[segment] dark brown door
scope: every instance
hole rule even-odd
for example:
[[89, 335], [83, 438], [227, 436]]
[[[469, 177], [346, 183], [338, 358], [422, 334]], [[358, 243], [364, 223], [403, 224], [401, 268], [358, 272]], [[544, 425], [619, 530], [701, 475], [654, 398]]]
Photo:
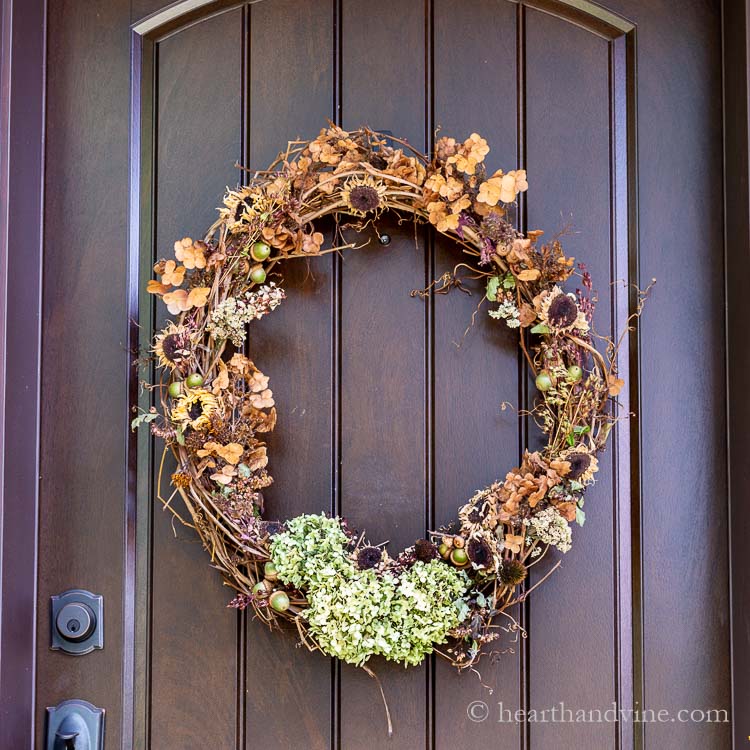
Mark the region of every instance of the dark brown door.
[[[729, 710], [723, 278], [720, 181], [712, 177], [722, 162], [720, 3], [606, 0], [606, 9], [585, 0], [265, 0], [248, 5], [206, 2], [112, 1], [104, 3], [50, 2], [44, 284], [43, 386], [37, 711], [41, 744], [44, 706], [82, 697], [108, 709], [107, 748], [456, 748], [705, 750], [730, 747], [730, 725], [722, 722], [514, 722], [508, 714], [519, 709], [623, 710]], [[634, 298], [630, 284], [659, 279], [639, 333], [628, 341], [626, 406], [638, 415], [618, 429], [588, 502], [588, 520], [559, 571], [518, 613], [530, 635], [480, 675], [456, 675], [440, 661], [409, 669], [376, 664], [393, 716], [395, 736], [388, 741], [378, 692], [366, 674], [297, 648], [292, 636], [274, 634], [225, 605], [230, 597], [190, 530], [174, 527], [153, 496], [160, 447], [127, 432], [128, 406], [135, 396], [128, 319], [140, 315], [140, 345], [150, 336], [151, 307], [136, 296], [155, 256], [163, 256], [178, 237], [203, 234], [226, 187], [241, 178], [234, 161], [263, 168], [292, 137], [314, 135], [327, 120], [388, 130], [427, 150], [437, 127], [462, 139], [477, 130], [491, 142], [490, 167], [527, 168], [531, 186], [521, 211], [523, 226], [553, 233], [569, 223], [568, 251], [588, 264], [599, 290], [598, 328], [607, 333], [621, 325]], [[514, 338], [482, 315], [464, 336], [482, 292], [477, 287], [424, 301], [409, 295], [457, 262], [454, 249], [431, 233], [382, 221], [393, 241], [287, 268], [288, 303], [253, 330], [252, 356], [271, 378], [281, 417], [270, 447], [276, 483], [268, 496], [269, 513], [282, 518], [305, 511], [337, 512], [399, 549], [449, 519], [473, 491], [507, 472], [536, 434], [500, 402], [526, 405], [529, 392]], [[48, 596], [75, 585], [105, 594], [105, 650], [74, 659], [48, 650]]]

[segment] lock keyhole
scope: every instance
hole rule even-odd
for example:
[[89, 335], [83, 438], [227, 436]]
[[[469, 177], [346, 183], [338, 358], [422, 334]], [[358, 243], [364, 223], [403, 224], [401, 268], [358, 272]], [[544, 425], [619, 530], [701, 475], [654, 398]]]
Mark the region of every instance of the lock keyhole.
[[56, 628], [61, 637], [70, 642], [76, 642], [84, 640], [89, 637], [96, 627], [96, 617], [92, 609], [87, 605], [81, 602], [72, 602], [63, 606], [56, 618]]

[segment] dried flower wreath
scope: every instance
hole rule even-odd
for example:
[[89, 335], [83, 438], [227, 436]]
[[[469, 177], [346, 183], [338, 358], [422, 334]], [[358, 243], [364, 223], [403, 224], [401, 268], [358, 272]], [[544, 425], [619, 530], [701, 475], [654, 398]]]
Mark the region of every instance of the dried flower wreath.
[[[250, 607], [268, 624], [292, 620], [304, 645], [363, 667], [372, 655], [414, 665], [434, 650], [460, 669], [473, 666], [501, 632], [522, 632], [508, 611], [553, 571], [528, 589], [523, 585], [529, 570], [552, 546], [564, 553], [571, 549], [571, 523], [584, 524], [584, 491], [595, 479], [598, 457], [617, 418], [612, 404], [623, 384], [616, 371], [617, 342], [595, 335], [591, 324], [596, 298], [587, 269], [564, 254], [559, 237], [542, 244], [540, 231], [518, 232], [511, 217], [519, 193], [527, 189], [525, 170], [488, 174], [483, 163], [490, 147], [475, 133], [463, 142], [441, 136], [430, 159], [402, 140], [363, 128], [350, 133], [331, 125], [311, 141], [293, 141], [267, 170], [253, 174], [247, 185], [228, 191], [218, 218], [203, 240], [181, 239], [174, 244], [174, 259], [160, 260], [146, 291], [159, 296], [177, 319], [156, 335], [152, 351], [162, 375], [155, 384], [143, 383], [158, 394], [160, 406], [135, 417], [133, 427], [147, 422], [177, 458], [172, 495], [163, 502], [182, 522], [194, 528], [235, 597], [229, 606]], [[343, 241], [341, 216], [362, 231], [386, 210], [427, 223], [454, 240], [470, 260], [439, 279], [433, 288], [445, 291], [458, 282], [457, 269], [463, 266], [485, 280], [490, 316], [519, 331], [521, 346], [540, 393], [530, 413], [548, 439], [545, 449], [524, 454], [520, 466], [458, 508], [459, 525], [432, 532], [395, 557], [351, 530], [344, 519], [308, 514], [283, 522], [263, 520], [263, 490], [272, 483], [263, 435], [274, 429], [277, 411], [268, 380], [246, 353], [247, 324], [273, 311], [285, 299], [285, 291], [267, 278], [290, 258], [315, 256], [354, 246]], [[324, 237], [314, 222], [329, 214], [337, 219], [334, 246], [323, 250]], [[582, 289], [568, 294], [559, 286], [576, 273]], [[179, 492], [190, 518], [180, 517], [170, 503]], [[644, 293], [629, 323], [641, 313]]]

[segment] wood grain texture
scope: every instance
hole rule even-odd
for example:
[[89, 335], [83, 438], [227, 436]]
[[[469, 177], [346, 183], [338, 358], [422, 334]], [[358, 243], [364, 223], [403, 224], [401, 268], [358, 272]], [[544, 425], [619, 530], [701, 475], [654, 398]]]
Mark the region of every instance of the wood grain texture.
[[[466, 282], [472, 296], [456, 292], [434, 298], [434, 481], [436, 526], [455, 521], [457, 507], [483, 487], [502, 477], [518, 461], [520, 420], [513, 410], [501, 411], [501, 401], [519, 403], [519, 363], [517, 334], [489, 319], [486, 303], [471, 326], [472, 318], [485, 293], [482, 283]], [[517, 46], [517, 8], [511, 2], [499, 5], [491, 0], [472, 3], [472, 12], [456, 14], [451, 0], [436, 0], [434, 11], [434, 122], [446, 134], [463, 140], [475, 131], [485, 137], [492, 148], [486, 160], [489, 171], [518, 167], [517, 96], [518, 51]], [[436, 660], [435, 689], [435, 748], [451, 748], [457, 731], [473, 745], [519, 747], [522, 727], [514, 722], [499, 724], [492, 718], [482, 722], [470, 721], [466, 707], [473, 701], [482, 701], [514, 711], [522, 707], [521, 675], [523, 645], [507, 637], [498, 644], [498, 649], [513, 648], [515, 652], [506, 654], [494, 664], [487, 658], [480, 665], [481, 681], [456, 672], [442, 660]], [[461, 252], [450, 242], [436, 234], [435, 278], [461, 261]], [[462, 51], [461, 65], [443, 51], [454, 46]], [[482, 28], [483, 44], [474, 44], [477, 27]], [[481, 683], [492, 687], [492, 694]]]
[[[641, 333], [641, 494], [632, 496], [643, 575], [633, 586], [636, 619], [635, 670], [617, 646], [632, 633], [618, 630], [621, 576], [615, 507], [628, 511], [627, 498], [616, 497], [610, 453], [587, 500], [588, 521], [554, 579], [535, 593], [528, 610], [530, 639], [516, 654], [482, 666], [482, 678], [496, 690], [489, 696], [472, 676], [456, 676], [440, 662], [409, 670], [379, 662], [375, 665], [394, 715], [395, 738], [388, 742], [377, 688], [365, 674], [295, 648], [293, 636], [278, 636], [224, 608], [229, 595], [188, 530], [174, 538], [168, 514], [153, 508], [150, 747], [271, 748], [487, 747], [676, 750], [730, 747], [728, 724], [673, 723], [636, 728], [634, 742], [611, 725], [497, 723], [497, 703], [506, 708], [608, 708], [625, 669], [651, 708], [726, 708], [729, 704], [726, 477], [721, 194], [709, 180], [695, 180], [696, 165], [718, 165], [721, 157], [719, 2], [690, 0], [676, 9], [665, 0], [607, 0], [607, 6], [638, 23], [638, 76], [624, 98], [638, 97], [638, 148], [616, 158], [638, 184], [641, 283], [659, 277]], [[459, 138], [478, 130], [493, 146], [488, 166], [529, 169], [528, 226], [554, 232], [571, 214], [575, 231], [565, 245], [592, 269], [600, 294], [598, 328], [607, 333], [612, 309], [612, 115], [611, 42], [565, 19], [564, 5], [544, 2], [550, 14], [498, 0], [305, 0], [268, 0], [194, 24], [157, 44], [156, 253], [168, 256], [177, 237], [200, 234], [211, 222], [225, 185], [236, 183], [235, 158], [262, 168], [289, 137], [314, 135], [327, 117], [389, 130], [426, 149], [434, 125]], [[462, 337], [483, 290], [422, 301], [408, 296], [458, 259], [447, 243], [388, 218], [378, 224], [393, 240], [382, 248], [371, 233], [350, 238], [371, 243], [357, 252], [288, 265], [285, 305], [251, 332], [251, 353], [271, 381], [279, 407], [279, 425], [269, 442], [275, 485], [267, 491], [268, 516], [284, 517], [305, 511], [339, 510], [375, 541], [389, 539], [395, 552], [454, 515], [469, 494], [517, 464], [520, 424], [499, 402], [523, 403], [525, 387], [514, 336], [482, 315]], [[71, 2], [51, 3], [43, 369], [39, 654], [39, 706], [78, 694], [108, 708], [108, 743], [120, 747], [119, 735], [124, 440], [128, 377], [125, 296], [112, 293], [125, 278], [128, 81], [128, 23], [167, 4], [159, 0], [114, 1], [103, 7]], [[46, 652], [48, 595], [70, 585], [85, 585], [107, 596], [107, 650], [76, 661]], [[495, 711], [484, 723], [468, 721], [466, 706], [482, 699]], [[712, 523], [696, 522], [696, 504], [710, 504]]]
[[[157, 502], [153, 504], [151, 651], [151, 745], [155, 748], [182, 748], [190, 745], [223, 748], [235, 747], [238, 613], [225, 607], [231, 596], [209, 564], [206, 553], [190, 531], [172, 523], [172, 516]], [[239, 178], [232, 165], [241, 155], [242, 11], [234, 10], [206, 20], [162, 41], [157, 48], [156, 85], [157, 96], [155, 257], [172, 257], [174, 240], [184, 236], [200, 237], [214, 219], [215, 207], [227, 184], [232, 184]], [[157, 467], [162, 448], [156, 447]], [[158, 316], [163, 320], [165, 311], [161, 305]], [[163, 491], [169, 491], [166, 476]]]
[[[648, 706], [672, 710], [697, 707], [729, 709], [729, 625], [728, 620], [726, 443], [724, 337], [724, 299], [721, 192], [717, 186], [696, 186], [692, 179], [694, 163], [721, 163], [720, 4], [690, 1], [676, 8], [664, 0], [641, 4], [612, 0], [608, 5], [638, 21], [639, 72], [637, 85], [638, 107], [638, 172], [641, 285], [656, 277], [658, 282], [641, 328], [642, 542], [644, 699]], [[730, 747], [729, 723], [678, 723], [666, 725], [645, 725], [646, 747], [696, 749]], [[698, 523], [691, 510], [694, 500], [706, 509]]]
[[[408, 222], [400, 226], [390, 217], [379, 223], [378, 230], [391, 236], [391, 244], [379, 247], [374, 231], [356, 241], [369, 240], [369, 246], [347, 254], [342, 261], [341, 316], [341, 423], [342, 445], [341, 512], [357, 528], [366, 529], [372, 542], [387, 540], [394, 555], [425, 534], [427, 524], [425, 487], [427, 386], [425, 374], [425, 303], [409, 296], [409, 290], [426, 285], [423, 237]], [[425, 85], [425, 6], [419, 2], [406, 4], [393, 0], [375, 4], [361, 0], [344, 0], [342, 18], [342, 115], [344, 127], [356, 128], [361, 124], [389, 130], [424, 149]], [[386, 695], [399, 731], [399, 743], [421, 747], [427, 742], [426, 666], [407, 669], [377, 661], [371, 666], [385, 682]], [[377, 688], [367, 675], [345, 666], [341, 675], [341, 717], [359, 716], [357, 723], [342, 717], [341, 748], [359, 748], [365, 743], [374, 750], [388, 744]]]
[[[569, 234], [562, 239], [568, 255], [585, 262], [591, 272], [600, 300], [594, 321], [601, 335], [612, 335], [610, 314], [613, 278], [610, 263], [610, 192], [608, 42], [557, 18], [531, 10], [526, 15], [527, 122], [526, 145], [530, 187], [527, 203], [529, 228], [542, 228], [548, 237], [569, 227]], [[562, 567], [530, 600], [530, 708], [541, 710], [563, 702], [569, 707], [606, 710], [614, 702], [615, 636], [613, 510], [611, 450], [601, 455], [597, 484], [586, 493], [587, 523], [573, 529], [574, 550], [564, 556]], [[531, 745], [543, 747], [553, 743], [600, 750], [615, 747], [615, 727], [611, 724], [540, 724], [530, 726]], [[561, 554], [554, 552], [534, 571], [532, 582], [547, 572]], [[529, 436], [532, 447], [539, 443], [539, 434], [534, 428]]]
[[[282, 265], [279, 281], [289, 297], [274, 314], [251, 327], [248, 349], [253, 360], [268, 376], [279, 408], [277, 430], [268, 437], [270, 468], [275, 484], [265, 492], [267, 517], [285, 519], [306, 512], [331, 512], [333, 500], [333, 307], [334, 303], [333, 256], [310, 260], [296, 259]], [[264, 169], [285, 146], [284, 139], [314, 136], [333, 112], [333, 2], [300, 5], [292, 0], [250, 6], [249, 19], [247, 86], [243, 94], [246, 100], [248, 165]], [[281, 748], [298, 746], [329, 748], [332, 736], [331, 707], [334, 680], [330, 659], [297, 647], [297, 632], [282, 635], [269, 631], [258, 622], [247, 623], [247, 683], [245, 695], [248, 747]], [[280, 58], [277, 53], [279, 37], [285, 40], [287, 54]], [[278, 679], [295, 663], [294, 679]], [[279, 705], [296, 719], [288, 722], [279, 714]]]
[[[48, 6], [48, 40], [44, 266], [43, 275], [42, 372], [37, 658], [37, 746], [41, 748], [45, 706], [80, 696], [108, 709], [108, 739], [116, 748], [121, 737], [122, 600], [126, 417], [128, 408], [127, 382], [130, 356], [127, 350], [126, 274], [129, 56], [128, 2], [116, 0], [104, 6], [83, 2], [59, 2]], [[106, 648], [79, 659], [49, 649], [49, 596], [77, 586], [105, 596]], [[102, 127], [104, 110], [108, 122]]]

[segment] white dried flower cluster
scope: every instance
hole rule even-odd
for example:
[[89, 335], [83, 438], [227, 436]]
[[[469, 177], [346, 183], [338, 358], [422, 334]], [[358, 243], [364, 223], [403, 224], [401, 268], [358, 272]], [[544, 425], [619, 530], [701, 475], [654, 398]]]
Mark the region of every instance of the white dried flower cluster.
[[524, 523], [529, 529], [529, 533], [544, 543], [555, 547], [564, 553], [570, 550], [572, 546], [572, 534], [569, 524], [561, 514], [553, 507], [549, 507], [529, 519], [525, 519]]
[[495, 319], [504, 319], [508, 327], [512, 329], [520, 327], [520, 312], [516, 305], [510, 300], [504, 300], [499, 306], [497, 310], [492, 310], [488, 311], [489, 316]]
[[284, 290], [272, 283], [260, 287], [256, 292], [247, 292], [243, 295], [238, 297], [230, 297], [218, 304], [210, 314], [206, 326], [206, 330], [217, 339], [222, 340], [229, 339], [235, 346], [240, 347], [244, 342], [246, 335], [245, 326], [253, 320], [259, 319], [275, 309], [286, 296]]

